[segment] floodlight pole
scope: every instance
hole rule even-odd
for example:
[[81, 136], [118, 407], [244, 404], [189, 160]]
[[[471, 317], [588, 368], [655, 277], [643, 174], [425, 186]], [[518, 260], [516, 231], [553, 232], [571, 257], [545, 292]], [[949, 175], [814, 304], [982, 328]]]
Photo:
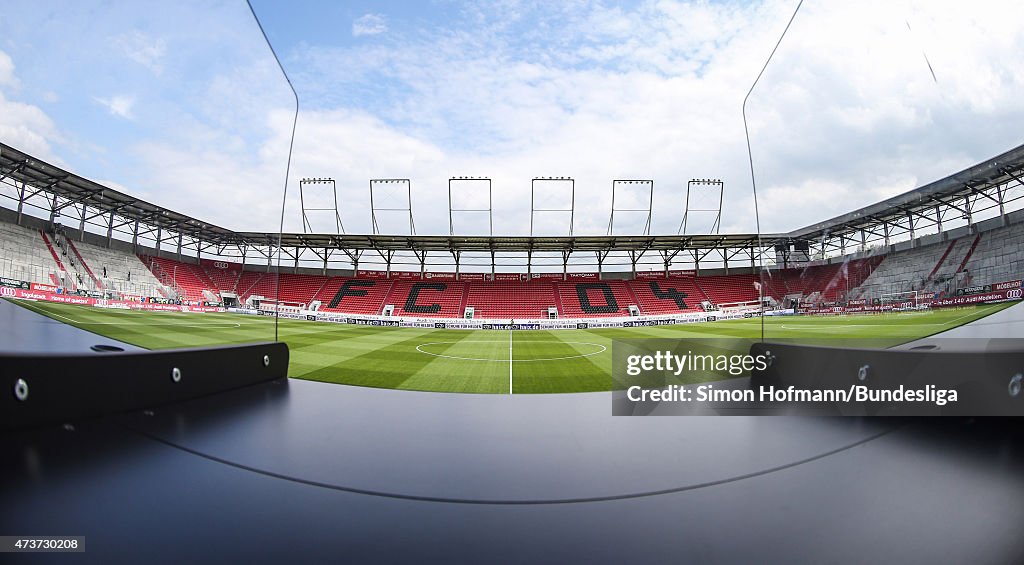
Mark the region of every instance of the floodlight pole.
[[[336, 184], [334, 178], [304, 178], [299, 180], [300, 204], [302, 213], [303, 227], [303, 233], [315, 233], [309, 220], [307, 212], [316, 211], [333, 211], [334, 217], [336, 224], [336, 233], [341, 234], [345, 233], [338, 207]], [[330, 183], [333, 196], [333, 208], [310, 208], [305, 205], [304, 194], [307, 185], [325, 185]]]
[[[531, 211], [530, 236], [534, 236], [534, 217], [536, 212], [570, 212], [569, 236], [573, 235], [575, 197], [575, 182], [573, 178], [569, 177], [536, 177], [531, 180]], [[551, 182], [554, 181], [569, 182], [571, 193], [570, 208], [564, 208], [542, 209], [536, 208], [535, 201], [535, 190], [538, 182]]]
[[[646, 212], [647, 215], [643, 235], [648, 236], [650, 232], [652, 217], [653, 199], [654, 181], [650, 179], [621, 179], [612, 181], [612, 199], [610, 219], [608, 226], [607, 235], [614, 235], [614, 216], [616, 211], [623, 212]], [[615, 206], [616, 196], [616, 189], [619, 184], [630, 184], [628, 185], [641, 184], [648, 185], [649, 189], [648, 208], [644, 209], [640, 208], [631, 209], [627, 208], [617, 210]]]
[[[683, 217], [677, 234], [685, 235], [688, 234], [688, 221], [691, 212], [706, 212], [715, 214], [715, 219], [708, 235], [714, 235], [720, 233], [724, 187], [724, 182], [720, 179], [691, 179], [687, 184], [687, 190]], [[706, 187], [718, 188], [718, 203], [717, 208], [690, 208], [690, 194], [694, 187]]]
[[[489, 236], [493, 236], [493, 204], [492, 181], [489, 177], [469, 177], [461, 176], [449, 178], [448, 185], [449, 218], [450, 222], [450, 235], [454, 236], [454, 225], [453, 214], [456, 212], [487, 212], [489, 223]], [[453, 208], [452, 185], [453, 181], [478, 181], [487, 183], [488, 199], [488, 208], [484, 209], [477, 209], [471, 208], [457, 209]]]
[[[377, 236], [380, 232], [376, 212], [379, 211], [395, 211], [408, 212], [409, 225], [410, 235], [415, 235], [415, 228], [412, 208], [411, 203], [411, 181], [408, 179], [393, 179], [370, 179], [369, 183], [371, 210], [371, 215], [373, 234]], [[375, 184], [402, 184], [403, 182], [406, 186], [407, 206], [404, 208], [380, 208], [376, 206], [374, 196], [374, 188]]]

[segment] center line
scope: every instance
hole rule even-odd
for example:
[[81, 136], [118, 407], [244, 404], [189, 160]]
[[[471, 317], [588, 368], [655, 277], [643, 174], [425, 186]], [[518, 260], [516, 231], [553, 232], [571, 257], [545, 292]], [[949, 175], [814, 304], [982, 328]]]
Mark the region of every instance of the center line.
[[509, 336], [509, 386], [509, 395], [513, 394], [513, 388], [512, 390], [513, 382], [512, 383], [513, 376], [513, 353], [512, 330], [510, 325]]

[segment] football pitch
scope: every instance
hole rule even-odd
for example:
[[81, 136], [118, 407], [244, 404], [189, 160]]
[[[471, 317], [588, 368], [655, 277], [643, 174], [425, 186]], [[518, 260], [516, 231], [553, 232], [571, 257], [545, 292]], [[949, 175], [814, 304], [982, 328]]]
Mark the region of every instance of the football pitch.
[[[656, 327], [545, 331], [449, 330], [365, 326], [279, 319], [279, 339], [287, 343], [291, 352], [290, 377], [363, 386], [426, 391], [476, 393], [554, 393], [610, 390], [613, 341], [655, 338], [680, 339], [732, 338], [755, 339], [761, 337], [761, 318], [746, 319]], [[106, 337], [150, 349], [179, 348], [270, 341], [274, 339], [274, 318], [234, 314], [203, 314], [119, 310], [14, 299], [13, 303], [60, 321]], [[928, 311], [864, 315], [767, 317], [764, 321], [766, 336], [771, 339], [794, 339], [802, 342], [862, 347], [866, 345], [886, 347], [935, 334], [997, 312], [1012, 303], [1005, 303]]]

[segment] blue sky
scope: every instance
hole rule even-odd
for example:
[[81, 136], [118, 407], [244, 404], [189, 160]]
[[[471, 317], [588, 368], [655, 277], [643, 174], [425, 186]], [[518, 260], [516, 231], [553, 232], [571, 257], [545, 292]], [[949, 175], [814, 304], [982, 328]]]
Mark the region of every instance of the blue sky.
[[[301, 230], [294, 182], [303, 175], [336, 177], [347, 231], [370, 232], [368, 178], [410, 177], [418, 232], [447, 233], [447, 178], [465, 175], [494, 177], [497, 232], [517, 234], [529, 231], [530, 177], [573, 176], [577, 187], [576, 233], [605, 233], [613, 178], [655, 179], [654, 232], [676, 233], [687, 179], [713, 176], [726, 181], [725, 232], [755, 229], [739, 104], [794, 8], [795, 2], [567, 1], [276, 2], [256, 0], [254, 5], [299, 92], [302, 103], [286, 229]], [[5, 142], [159, 204], [238, 230], [272, 230], [277, 226], [292, 99], [244, 3], [211, 1], [165, 3], [43, 2], [12, 0], [0, 14], [0, 136]], [[793, 229], [918, 186], [1024, 142], [1024, 32], [1019, 25], [1024, 8], [1013, 2], [907, 2], [807, 2], [751, 101], [749, 110], [764, 230]], [[565, 218], [554, 214], [540, 222], [540, 233], [565, 233]], [[455, 219], [460, 232], [480, 233], [484, 218], [468, 215]], [[643, 218], [616, 218], [617, 230], [637, 231]], [[383, 222], [383, 231], [401, 232], [407, 225], [396, 215]], [[924, 61], [925, 53], [936, 71], [934, 80]], [[546, 200], [565, 198], [554, 188]]]

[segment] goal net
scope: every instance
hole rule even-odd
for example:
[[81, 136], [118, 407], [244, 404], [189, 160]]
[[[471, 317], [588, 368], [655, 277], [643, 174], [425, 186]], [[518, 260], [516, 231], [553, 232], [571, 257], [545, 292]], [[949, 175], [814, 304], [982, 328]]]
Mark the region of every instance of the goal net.
[[299, 314], [306, 309], [306, 304], [301, 302], [270, 299], [260, 299], [257, 309], [262, 312], [273, 313], [275, 312]]
[[724, 312], [749, 311], [757, 311], [761, 309], [761, 305], [759, 300], [752, 300], [750, 301], [742, 301], [722, 303], [717, 304], [718, 309]]
[[921, 301], [919, 297], [918, 291], [903, 291], [905, 292], [882, 293], [880, 296], [880, 304], [884, 306], [888, 305], [892, 306], [894, 310], [911, 309], [918, 309], [921, 305]]

